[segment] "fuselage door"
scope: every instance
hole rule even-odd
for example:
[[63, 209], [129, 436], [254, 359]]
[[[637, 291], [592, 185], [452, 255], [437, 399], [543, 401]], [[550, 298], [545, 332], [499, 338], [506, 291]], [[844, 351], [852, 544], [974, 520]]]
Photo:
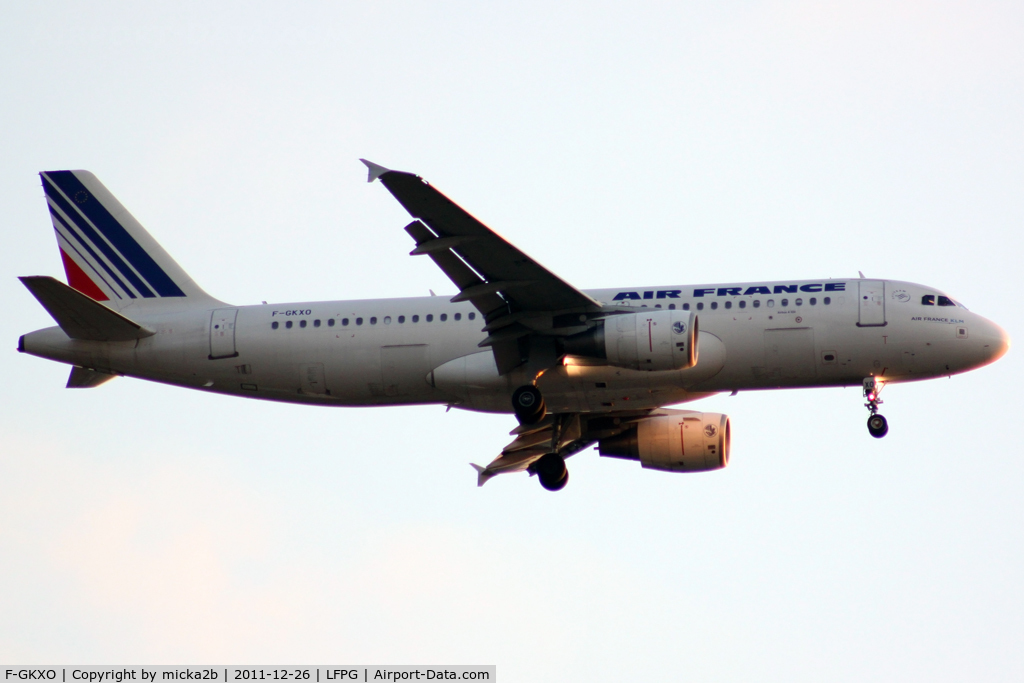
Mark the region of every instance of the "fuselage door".
[[212, 313], [210, 327], [210, 359], [228, 358], [237, 356], [235, 337], [236, 318], [238, 310], [234, 308], [218, 309]]
[[858, 326], [886, 326], [885, 309], [885, 292], [884, 281], [864, 280], [859, 280], [859, 321]]

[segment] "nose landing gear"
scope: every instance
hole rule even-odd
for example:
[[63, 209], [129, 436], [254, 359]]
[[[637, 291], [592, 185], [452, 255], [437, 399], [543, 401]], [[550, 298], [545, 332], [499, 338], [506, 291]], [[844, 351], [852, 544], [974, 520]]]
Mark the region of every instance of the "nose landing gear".
[[865, 407], [869, 408], [870, 414], [867, 424], [868, 430], [871, 436], [875, 438], [883, 438], [888, 432], [888, 426], [886, 418], [878, 413], [878, 407], [883, 401], [879, 398], [879, 394], [885, 384], [874, 377], [869, 377], [864, 379], [863, 386], [863, 393], [866, 400]]

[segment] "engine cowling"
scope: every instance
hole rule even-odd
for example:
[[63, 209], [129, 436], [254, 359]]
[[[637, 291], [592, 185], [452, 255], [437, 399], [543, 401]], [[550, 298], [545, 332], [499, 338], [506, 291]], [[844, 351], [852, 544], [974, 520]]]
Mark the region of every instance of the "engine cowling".
[[653, 371], [680, 370], [692, 367], [698, 362], [699, 323], [696, 313], [680, 310], [654, 310], [631, 314], [615, 315], [601, 321], [588, 331], [566, 338], [563, 342], [563, 349], [567, 354], [607, 360], [609, 364], [636, 370]]
[[599, 441], [599, 454], [605, 456], [639, 460], [644, 468], [678, 472], [697, 472], [721, 469], [728, 465], [731, 442], [731, 429], [729, 417], [723, 414], [691, 411], [661, 410], [657, 414], [644, 419], [620, 434]]

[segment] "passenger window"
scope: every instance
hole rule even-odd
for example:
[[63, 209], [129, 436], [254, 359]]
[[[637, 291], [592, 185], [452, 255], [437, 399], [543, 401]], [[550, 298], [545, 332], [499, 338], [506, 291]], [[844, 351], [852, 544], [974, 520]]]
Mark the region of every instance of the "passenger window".
[[674, 304], [669, 304], [669, 308], [670, 310], [674, 310], [676, 309], [676, 305]]
[[356, 320], [356, 325], [359, 326], [363, 324], [363, 318], [361, 317], [357, 317]]
[[447, 314], [441, 314], [440, 317], [440, 321], [442, 321], [442, 322], [447, 320]]
[[922, 297], [922, 305], [935, 305], [935, 295], [931, 294], [927, 294]]
[[348, 326], [349, 324], [349, 319], [347, 318], [343, 318], [342, 321], [342, 326]]
[[454, 319], [457, 321], [461, 320], [461, 313], [455, 313], [454, 315]]
[[730, 301], [726, 301], [725, 304], [725, 308], [727, 309], [731, 309], [732, 307], [732, 302]]
[[272, 329], [276, 330], [277, 329], [279, 328], [279, 324], [277, 321], [273, 321], [275, 322], [272, 322]]
[[752, 304], [753, 308], [759, 308], [761, 304], [760, 300], [754, 300]]
[[327, 323], [329, 327], [333, 327], [335, 324], [335, 319], [333, 318], [329, 319], [328, 319]]
[[377, 317], [373, 316], [370, 319], [370, 324], [373, 325], [377, 324]]
[[391, 317], [389, 316], [385, 316], [383, 320], [384, 324], [391, 324]]
[[782, 307], [786, 307], [790, 304], [789, 303], [788, 299], [783, 299], [779, 302]]
[[769, 299], [768, 301], [767, 299], [766, 306], [769, 308], [773, 308], [774, 306], [774, 301], [773, 299]]
[[954, 306], [956, 305], [952, 300], [945, 296], [939, 295], [938, 300], [938, 306]]
[[797, 298], [795, 301], [795, 305], [797, 306], [801, 306], [803, 302], [804, 301], [800, 298]]
[[688, 311], [690, 310], [690, 305], [689, 303], [685, 303], [682, 305], [682, 309]]
[[321, 322], [319, 319], [315, 319], [317, 320], [314, 320], [314, 327], [318, 328], [319, 327], [321, 326]]
[[307, 325], [307, 321], [304, 319], [299, 322], [300, 328], [305, 328]]
[[428, 323], [433, 321], [433, 316], [432, 314], [428, 314], [426, 317], [426, 322], [428, 322]]
[[419, 316], [417, 315], [413, 315], [412, 318], [412, 322], [415, 323], [419, 322]]
[[718, 306], [718, 302], [712, 302], [710, 306], [712, 310], [717, 310]]
[[742, 309], [746, 308], [746, 304], [747, 304], [746, 300], [740, 300], [738, 304], [738, 308]]
[[404, 315], [400, 315], [399, 317], [398, 315], [398, 323], [401, 324], [405, 322], [405, 317]]
[[293, 321], [289, 321], [291, 320], [287, 321], [285, 326], [286, 326], [287, 329], [291, 329], [293, 326]]
[[829, 297], [824, 297], [823, 301], [824, 305], [830, 305], [831, 301], [831, 298]]
[[814, 297], [811, 297], [809, 300], [809, 304], [813, 306], [814, 305], [816, 305], [817, 301], [818, 300]]
[[475, 312], [470, 312], [468, 315], [469, 320], [474, 320], [476, 316]]
[[697, 310], [703, 310], [704, 306], [703, 302], [698, 302], [696, 306]]
[[662, 305], [660, 304], [656, 304], [655, 307], [657, 309], [661, 309], [662, 307]]

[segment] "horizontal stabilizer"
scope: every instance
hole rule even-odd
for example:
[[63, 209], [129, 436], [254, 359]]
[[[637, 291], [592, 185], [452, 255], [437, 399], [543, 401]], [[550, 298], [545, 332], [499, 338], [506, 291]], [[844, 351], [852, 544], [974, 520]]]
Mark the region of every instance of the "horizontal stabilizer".
[[73, 366], [66, 387], [67, 388], [91, 388], [99, 386], [115, 378], [117, 375], [109, 373], [101, 372], [86, 368]]
[[151, 336], [156, 333], [140, 325], [53, 278], [48, 276], [32, 276], [19, 278], [68, 336], [73, 339], [99, 341], [126, 341]]

